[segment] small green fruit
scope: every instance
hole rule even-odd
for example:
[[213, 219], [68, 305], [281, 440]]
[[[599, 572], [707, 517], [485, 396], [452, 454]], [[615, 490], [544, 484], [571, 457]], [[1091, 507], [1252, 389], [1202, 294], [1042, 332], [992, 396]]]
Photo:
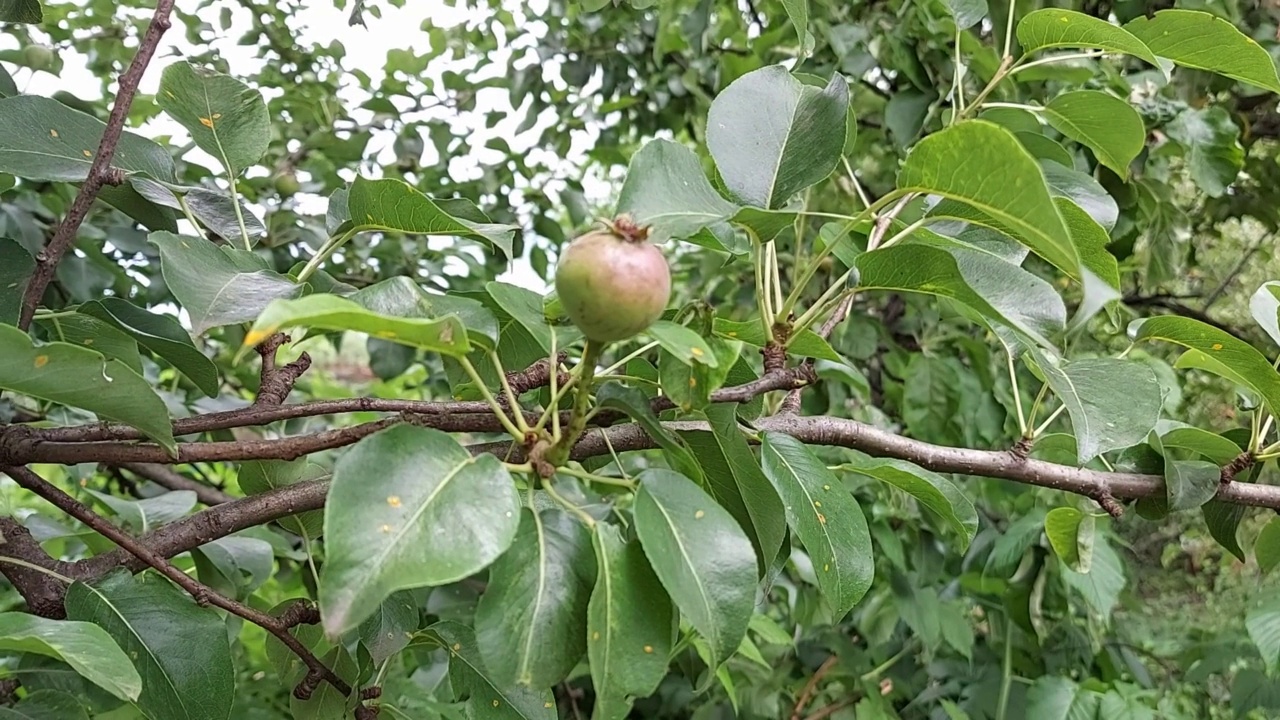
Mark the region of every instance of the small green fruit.
[[620, 341], [642, 332], [661, 316], [670, 298], [670, 269], [661, 251], [647, 240], [648, 228], [636, 226], [629, 216], [620, 216], [608, 229], [590, 232], [572, 241], [562, 253], [555, 275], [555, 287], [566, 314], [591, 342], [601, 343]]
[[276, 176], [274, 183], [274, 188], [279, 195], [286, 198], [292, 196], [298, 192], [300, 188], [300, 184], [293, 172]]
[[41, 71], [49, 69], [53, 65], [55, 58], [54, 52], [49, 48], [44, 46], [31, 44], [25, 47], [22, 53], [22, 64], [34, 71]]

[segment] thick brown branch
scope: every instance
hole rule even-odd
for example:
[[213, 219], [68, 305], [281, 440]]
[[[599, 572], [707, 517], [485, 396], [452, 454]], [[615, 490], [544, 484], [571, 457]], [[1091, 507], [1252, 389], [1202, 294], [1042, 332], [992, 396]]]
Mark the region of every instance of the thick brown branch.
[[[81, 503], [25, 467], [5, 467], [0, 469], [22, 487], [36, 494], [105, 537], [168, 578], [189, 594], [201, 605], [212, 604], [259, 626], [271, 633], [297, 655], [309, 669], [308, 677], [326, 680], [344, 695], [351, 695], [352, 688], [325, 665], [286, 628], [279, 619], [219, 594], [183, 572], [140, 540], [132, 537]], [[304, 689], [305, 681], [295, 688], [295, 695], [304, 700], [314, 689], [314, 682]]]
[[122, 185], [124, 177], [120, 169], [110, 167], [137, 89], [162, 36], [171, 25], [170, 16], [175, 0], [158, 0], [152, 19], [128, 68], [119, 80], [117, 93], [101, 140], [85, 181], [81, 186], [66, 216], [47, 245], [36, 257], [36, 267], [24, 294], [19, 325], [24, 330], [28, 328], [47, 287], [53, 278], [58, 264], [66, 252], [74, 243], [78, 230], [104, 184]]
[[[71, 564], [56, 560], [47, 553], [24, 526], [12, 517], [0, 517], [0, 571], [10, 582], [26, 602], [31, 612], [39, 616], [58, 619], [65, 617], [62, 599], [65, 593], [65, 583], [49, 572], [42, 572], [30, 566], [66, 576], [71, 572]], [[14, 560], [31, 565], [17, 564]]]
[[144, 463], [123, 463], [119, 467], [170, 490], [186, 490], [194, 492], [199, 502], [209, 506], [216, 505], [232, 501], [234, 497], [222, 491], [186, 477], [164, 465]]

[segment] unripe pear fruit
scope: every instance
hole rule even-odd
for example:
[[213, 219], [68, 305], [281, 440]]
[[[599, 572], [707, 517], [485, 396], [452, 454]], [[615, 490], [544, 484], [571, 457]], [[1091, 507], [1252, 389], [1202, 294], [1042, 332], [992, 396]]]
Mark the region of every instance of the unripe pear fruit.
[[46, 70], [53, 65], [55, 57], [53, 50], [47, 47], [39, 45], [32, 44], [25, 47], [22, 54], [23, 64], [34, 71], [39, 71]]
[[637, 226], [629, 216], [622, 215], [605, 229], [590, 232], [572, 241], [561, 254], [555, 276], [555, 287], [566, 314], [588, 340], [597, 343], [608, 343], [627, 339], [645, 330], [662, 315], [670, 298], [671, 282], [669, 265], [659, 248], [647, 241], [648, 228]]

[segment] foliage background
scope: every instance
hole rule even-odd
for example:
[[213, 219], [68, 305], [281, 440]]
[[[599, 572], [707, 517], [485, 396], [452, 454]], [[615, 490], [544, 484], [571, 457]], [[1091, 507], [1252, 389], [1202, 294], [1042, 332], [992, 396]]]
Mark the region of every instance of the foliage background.
[[[239, 185], [269, 231], [261, 252], [283, 273], [325, 239], [323, 198], [359, 173], [403, 178], [432, 195], [472, 198], [497, 222], [518, 223], [516, 268], [508, 271], [497, 255], [416, 239], [357, 242], [326, 269], [355, 286], [402, 274], [443, 290], [475, 290], [494, 276], [538, 288], [561, 244], [609, 210], [628, 160], [646, 139], [667, 137], [702, 146], [709, 101], [735, 78], [764, 64], [796, 60], [801, 46], [782, 2], [667, 1], [656, 4], [496, 3], [432, 7], [407, 46], [385, 50], [385, 33], [422, 13], [394, 3], [339, 8], [369, 21], [315, 41], [302, 23], [332, 26], [333, 13], [303, 3], [179, 2], [174, 53], [219, 68], [263, 90], [274, 133], [266, 156]], [[1130, 512], [1102, 535], [1119, 556], [1123, 587], [1072, 586], [1036, 532], [1028, 558], [1047, 581], [1020, 609], [1038, 633], [1006, 633], [1011, 612], [980, 572], [992, 548], [1019, 520], [1055, 504], [1046, 491], [972, 477], [964, 483], [982, 513], [981, 531], [966, 556], [958, 556], [921, 508], [877, 487], [858, 488], [876, 541], [877, 585], [844, 625], [832, 628], [800, 572], [794, 592], [778, 593], [767, 624], [753, 632], [763, 663], [737, 657], [730, 665], [729, 680], [697, 695], [677, 673], [635, 711], [637, 717], [731, 717], [787, 717], [793, 700], [831, 651], [839, 658], [812, 709], [856, 700], [831, 718], [946, 717], [948, 697], [975, 718], [994, 717], [1001, 686], [1012, 676], [1009, 718], [1020, 717], [1028, 687], [1043, 675], [1065, 675], [1121, 697], [1129, 717], [1272, 717], [1280, 712], [1280, 689], [1244, 629], [1244, 613], [1276, 592], [1276, 582], [1220, 547], [1197, 512], [1149, 522]], [[1119, 350], [1114, 333], [1130, 316], [1167, 311], [1208, 318], [1261, 346], [1267, 341], [1249, 320], [1248, 298], [1261, 283], [1280, 276], [1274, 245], [1280, 199], [1275, 97], [1206, 73], [1181, 71], [1163, 88], [1152, 70], [1122, 75], [1104, 62], [1060, 69], [1018, 86], [1016, 101], [1044, 100], [1066, 86], [1105, 87], [1133, 97], [1151, 133], [1134, 186], [1108, 185], [1117, 197], [1132, 193], [1109, 246], [1122, 261], [1125, 305], [1077, 340], [1080, 350]], [[963, 326], [924, 300], [894, 295], [863, 299], [833, 344], [858, 366], [844, 383], [828, 382], [805, 408], [893, 424], [933, 443], [998, 448], [1013, 436], [1009, 382]], [[951, 73], [951, 22], [942, 2], [836, 3], [811, 2], [812, 55], [797, 65], [824, 77], [837, 70], [852, 78], [858, 132], [851, 166], [873, 197], [892, 190], [898, 161], [915, 138], [941, 127], [939, 107]], [[0, 60], [27, 92], [55, 97], [100, 117], [151, 11], [147, 3], [91, 1], [45, 4], [42, 26], [8, 25]], [[100, 207], [58, 273], [57, 292], [67, 304], [109, 293], [173, 308], [144, 235], [123, 215]], [[332, 351], [322, 339], [304, 345], [317, 361], [298, 388], [317, 398], [357, 392], [386, 397], [447, 392], [440, 370], [389, 344], [349, 337]], [[1202, 373], [1172, 371], [1170, 354], [1148, 351], [1167, 385], [1166, 410], [1188, 422], [1218, 430], [1247, 425], [1231, 386]], [[20, 181], [0, 195], [0, 234], [38, 248], [75, 195], [69, 185]], [[260, 638], [243, 644], [236, 717], [284, 717], [287, 689], [260, 678], [268, 663]], [[738, 279], [701, 254], [685, 252], [674, 259], [680, 298], [747, 304]], [[1176, 3], [1223, 16], [1279, 57], [1275, 9], [1243, 1]], [[130, 126], [180, 147], [187, 141], [151, 98], [159, 72], [152, 72], [130, 114]], [[386, 687], [408, 707], [430, 689], [431, 655], [405, 658], [399, 681]], [[62, 479], [127, 494], [131, 483], [92, 466], [76, 466]], [[281, 571], [255, 593], [266, 608], [294, 594], [304, 574]], [[213, 160], [194, 151], [181, 154], [180, 175], [188, 183], [212, 183]], [[1216, 135], [1188, 139], [1176, 119], [1211, 104]], [[232, 328], [213, 347], [244, 389], [253, 388], [256, 373], [229, 363], [238, 341]], [[837, 181], [815, 188], [810, 207], [845, 211], [849, 187]], [[474, 598], [463, 589], [447, 599], [420, 599], [442, 617], [465, 617]], [[1144, 2], [1062, 4], [1128, 20], [1148, 10]], [[55, 47], [56, 63], [45, 71], [27, 70], [21, 49], [32, 42]], [[995, 0], [979, 33], [998, 48], [1006, 6]], [[46, 509], [6, 483], [3, 507], [19, 514]], [[1245, 549], [1269, 517], [1254, 512], [1240, 528]], [[209, 465], [199, 471], [235, 491], [234, 469]], [[583, 677], [557, 692], [582, 697]], [[219, 409], [207, 398], [196, 409]]]

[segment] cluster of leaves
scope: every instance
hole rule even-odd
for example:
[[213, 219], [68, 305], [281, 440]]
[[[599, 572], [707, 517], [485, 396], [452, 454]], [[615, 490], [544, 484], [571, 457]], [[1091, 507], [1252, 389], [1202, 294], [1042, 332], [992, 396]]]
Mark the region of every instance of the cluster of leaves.
[[[558, 73], [512, 55], [510, 73], [477, 81], [447, 69], [436, 86], [425, 70], [452, 55], [491, 63], [499, 50], [489, 25], [511, 35], [534, 18], [497, 7], [475, 26], [428, 28], [429, 52], [390, 51], [381, 86], [356, 73], [371, 120], [357, 123], [336, 101], [342, 47], [302, 48], [283, 31], [289, 9], [253, 14], [246, 40], [273, 58], [251, 84], [206, 67], [211, 57], [166, 60], [156, 94], [134, 107], [134, 123], [164, 114], [191, 139], [187, 149], [126, 131], [114, 153], [123, 182], [105, 187], [28, 328], [21, 328], [23, 293], [59, 220], [87, 177], [106, 125], [102, 108], [72, 98], [22, 93], [0, 64], [0, 387], [9, 419], [35, 430], [91, 428], [98, 419], [144, 443], [87, 443], [61, 461], [57, 442], [27, 458], [5, 445], [4, 463], [50, 462], [46, 474], [145, 542], [200, 519], [197, 504], [223, 503], [134, 471], [119, 447], [187, 467], [231, 495], [270, 498], [286, 489], [328, 482], [324, 509], [284, 509], [250, 526], [178, 549], [173, 562], [216, 592], [275, 614], [315, 600], [321, 622], [290, 631], [316, 657], [353, 688], [377, 686], [377, 707], [392, 717], [1205, 717], [1218, 699], [1209, 680], [1229, 678], [1232, 713], [1280, 709], [1280, 611], [1273, 602], [1250, 613], [1242, 631], [1202, 643], [1186, 657], [1187, 693], [1158, 693], [1151, 669], [1119, 630], [1107, 629], [1127, 583], [1120, 541], [1106, 510], [1127, 498], [1143, 519], [1198, 509], [1219, 542], [1244, 559], [1239, 530], [1247, 502], [1218, 500], [1225, 466], [1239, 483], [1257, 479], [1280, 446], [1268, 443], [1280, 407], [1280, 376], [1249, 332], [1280, 345], [1280, 283], [1266, 283], [1248, 301], [1256, 324], [1244, 337], [1192, 316], [1131, 319], [1125, 287], [1163, 288], [1194, 258], [1187, 237], [1243, 215], [1274, 229], [1274, 202], [1241, 199], [1268, 182], [1269, 145], [1244, 146], [1233, 115], [1268, 105], [1280, 88], [1272, 56], [1235, 26], [1252, 26], [1188, 8], [1104, 19], [1070, 9], [991, 8], [978, 1], [893, 9], [832, 7], [824, 3], [548, 3], [535, 53]], [[22, 524], [59, 563], [45, 568], [63, 587], [64, 619], [0, 612], [0, 643], [21, 686], [13, 712], [70, 718], [345, 717], [363, 706], [330, 683], [291, 694], [309, 675], [306, 661], [241, 618], [200, 604], [141, 564], [82, 577], [67, 568], [110, 555], [111, 542], [20, 495]], [[628, 167], [614, 200], [600, 211], [630, 214], [666, 245], [681, 289], [672, 309], [640, 338], [606, 349], [586, 348], [554, 297], [494, 279], [515, 257], [542, 275], [569, 230], [583, 227], [594, 211], [578, 187], [495, 139], [504, 162], [485, 167], [479, 180], [449, 179], [446, 161], [464, 142], [449, 124], [416, 121], [390, 97], [424, 110], [422, 85], [460, 117], [475, 111], [478, 90], [505, 88], [537, 145], [568, 156], [574, 131], [598, 135], [585, 161], [596, 170]], [[260, 374], [243, 361], [286, 330], [317, 354], [350, 332], [368, 336], [367, 404], [330, 423], [302, 414], [249, 438], [245, 425], [226, 424], [179, 445], [174, 420], [234, 414], [268, 390], [274, 344]], [[55, 44], [91, 52], [91, 68], [109, 84], [132, 55], [116, 35], [93, 33], [97, 6], [0, 4], [0, 21], [39, 22]], [[1238, 391], [1249, 427], [1200, 427], [1177, 419], [1175, 368], [1219, 377]], [[1055, 484], [1001, 469], [1032, 461], [1058, 463], [1095, 484]], [[569, 351], [563, 377], [510, 389], [520, 371]], [[375, 172], [359, 166], [372, 137], [393, 134], [397, 160]], [[1252, 545], [1264, 572], [1280, 564], [1280, 526], [1273, 520]], [[297, 385], [314, 398], [334, 400], [353, 393], [313, 371]], [[761, 383], [787, 374], [803, 394], [797, 414]], [[335, 438], [312, 453], [272, 454], [309, 430]], [[194, 45], [214, 30], [196, 19], [204, 7], [177, 10]], [[0, 55], [0, 61], [60, 70], [61, 58]], [[227, 448], [217, 463], [185, 463], [201, 446]], [[945, 446], [1002, 450], [949, 462]], [[421, 129], [428, 128], [440, 162], [425, 162]], [[322, 195], [324, 215], [307, 215], [301, 200]], [[558, 465], [548, 474], [532, 460], [549, 448]], [[360, 426], [370, 410], [405, 412]], [[568, 463], [582, 423], [594, 429]], [[201, 167], [188, 154], [202, 150], [218, 169]], [[973, 477], [1022, 478], [1028, 488]], [[497, 448], [467, 442], [512, 435]]]

